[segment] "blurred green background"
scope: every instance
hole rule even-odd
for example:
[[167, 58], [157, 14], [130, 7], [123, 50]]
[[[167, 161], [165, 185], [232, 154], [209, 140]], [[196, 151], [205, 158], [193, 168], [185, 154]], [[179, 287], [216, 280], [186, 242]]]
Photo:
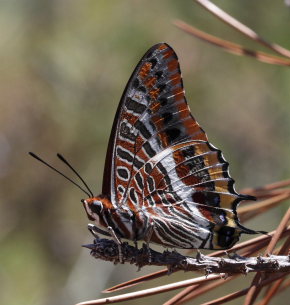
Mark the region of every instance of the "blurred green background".
[[[187, 96], [192, 112], [207, 132], [212, 143], [221, 149], [231, 165], [231, 174], [237, 180], [237, 189], [261, 185], [290, 177], [290, 102], [290, 73], [288, 68], [264, 64], [249, 58], [237, 57], [190, 37], [172, 25], [173, 19], [180, 19], [209, 32], [251, 47], [255, 45], [217, 20], [192, 1], [161, 0], [157, 1], [53, 0], [49, 1], [39, 0], [8, 1], [2, 0], [0, 4], [0, 59], [1, 63], [0, 86], [1, 111], [0, 148], [1, 208], [0, 219], [0, 303], [8, 305], [20, 304], [41, 305], [68, 304], [100, 297], [102, 289], [155, 270], [155, 268], [145, 268], [137, 274], [137, 267], [125, 265], [115, 266], [111, 263], [95, 260], [79, 245], [93, 241], [87, 229], [88, 221], [80, 203], [83, 194], [75, 187], [27, 155], [27, 151], [34, 151], [58, 168], [68, 172], [55, 156], [58, 151], [68, 158], [97, 194], [101, 189], [102, 175], [107, 144], [114, 115], [124, 87], [137, 62], [149, 47], [164, 40], [175, 49], [179, 57]], [[222, 0], [215, 2], [269, 40], [290, 49], [289, 29], [290, 11], [282, 1]], [[270, 231], [276, 227], [286, 208], [285, 204], [246, 225], [255, 229]], [[250, 280], [250, 275], [225, 287], [197, 300], [195, 304], [247, 286]], [[179, 273], [130, 290], [145, 288], [191, 277], [192, 274]], [[176, 292], [138, 300], [138, 304], [160, 304]], [[286, 290], [281, 297], [290, 296]], [[240, 300], [228, 304], [242, 304]]]

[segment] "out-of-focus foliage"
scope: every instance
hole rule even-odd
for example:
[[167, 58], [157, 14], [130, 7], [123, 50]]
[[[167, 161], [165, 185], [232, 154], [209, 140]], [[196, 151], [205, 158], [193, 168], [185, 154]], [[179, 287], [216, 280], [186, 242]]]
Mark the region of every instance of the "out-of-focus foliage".
[[[83, 195], [79, 190], [28, 156], [27, 152], [31, 150], [38, 153], [57, 167], [68, 171], [55, 157], [56, 152], [62, 152], [79, 171], [96, 193], [100, 191], [106, 148], [113, 119], [123, 89], [133, 69], [144, 52], [153, 44], [164, 41], [173, 46], [179, 56], [189, 103], [192, 111], [207, 132], [213, 144], [222, 149], [226, 158], [231, 164], [231, 174], [237, 181], [237, 187], [256, 186], [290, 176], [290, 89], [290, 72], [288, 68], [263, 64], [248, 58], [236, 57], [197, 40], [183, 33], [171, 24], [172, 20], [178, 18], [209, 32], [251, 46], [255, 45], [219, 22], [190, 0], [184, 1], [167, 0], [153, 1], [58, 0], [51, 1], [37, 0], [13, 1], [0, 1], [0, 60], [1, 64], [0, 85], [0, 176], [1, 180], [0, 247], [0, 303], [9, 305], [16, 304], [72, 304], [79, 301], [98, 297], [100, 291], [106, 287], [136, 276], [136, 268], [129, 266], [117, 266], [90, 258], [88, 250], [80, 248], [81, 244], [93, 240], [86, 228], [87, 220], [80, 202]], [[281, 1], [224, 0], [216, 3], [269, 40], [290, 48], [289, 31], [289, 8]], [[284, 211], [282, 207], [248, 225], [260, 230], [274, 229]], [[169, 294], [141, 300], [139, 304], [160, 303], [169, 298]], [[191, 276], [179, 273], [155, 284], [159, 284]], [[247, 285], [233, 281], [228, 290], [242, 288]], [[224, 289], [213, 293], [212, 297], [226, 293]], [[152, 268], [141, 271], [149, 272]]]

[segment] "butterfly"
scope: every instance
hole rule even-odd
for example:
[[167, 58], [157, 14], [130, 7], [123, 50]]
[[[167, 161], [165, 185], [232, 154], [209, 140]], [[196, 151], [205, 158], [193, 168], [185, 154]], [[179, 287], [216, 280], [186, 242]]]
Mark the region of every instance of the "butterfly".
[[225, 160], [221, 151], [208, 142], [207, 135], [191, 114], [185, 97], [181, 73], [177, 56], [173, 49], [166, 43], [159, 43], [150, 48], [141, 59], [129, 80], [120, 101], [115, 117], [108, 145], [103, 177], [102, 194], [96, 197], [82, 178], [61, 154], [56, 154], [78, 177], [85, 184], [86, 190], [62, 173], [33, 153], [29, 154], [49, 167], [77, 186], [90, 197], [82, 202], [88, 217], [96, 225], [89, 225], [89, 230], [94, 234], [99, 233], [112, 237], [119, 244], [120, 258], [122, 258], [120, 243], [122, 238], [133, 241], [144, 240], [147, 245], [151, 242], [168, 247], [191, 249], [229, 249], [236, 243], [242, 233], [251, 234], [266, 233], [249, 229], [240, 224], [237, 213], [237, 206], [243, 200], [255, 200], [254, 196], [238, 194], [234, 187], [234, 180], [230, 177], [228, 169], [229, 165]]
[[237, 213], [237, 207], [241, 200], [255, 200], [253, 196], [239, 194], [235, 191], [234, 180], [229, 176], [228, 165], [220, 150], [210, 144], [206, 134], [191, 114], [185, 97], [181, 73], [177, 56], [173, 49], [166, 43], [159, 43], [150, 48], [139, 62], [128, 82], [120, 101], [114, 121], [108, 146], [103, 177], [102, 194], [82, 201], [89, 219], [94, 222], [96, 230], [104, 234], [135, 241], [142, 240], [155, 243], [166, 247], [206, 249], [228, 249], [236, 243], [242, 233], [253, 234], [259, 233], [240, 225]]

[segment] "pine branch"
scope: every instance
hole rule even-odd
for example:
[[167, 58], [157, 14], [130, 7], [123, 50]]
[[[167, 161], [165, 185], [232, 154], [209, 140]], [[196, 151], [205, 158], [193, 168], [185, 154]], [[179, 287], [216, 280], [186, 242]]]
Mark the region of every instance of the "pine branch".
[[211, 13], [216, 17], [237, 31], [241, 33], [250, 39], [273, 51], [283, 57], [279, 57], [263, 52], [250, 49], [238, 44], [220, 38], [216, 36], [211, 35], [196, 28], [180, 20], [175, 20], [173, 23], [179, 28], [185, 32], [191, 35], [209, 43], [222, 48], [226, 51], [236, 55], [248, 56], [265, 63], [286, 66], [290, 65], [289, 57], [290, 59], [290, 50], [286, 49], [283, 47], [277, 44], [269, 42], [256, 33], [256, 32], [227, 13], [210, 1], [208, 0], [194, 0], [199, 4], [205, 9]]
[[225, 23], [227, 24], [239, 32], [243, 34], [247, 37], [266, 47], [279, 54], [288, 58], [290, 58], [290, 50], [286, 49], [279, 45], [274, 43], [269, 42], [265, 39], [263, 38], [250, 28], [236, 19], [232, 16], [228, 14], [209, 0], [195, 0], [195, 1], [208, 11]]
[[[122, 263], [127, 262], [131, 264], [134, 264], [140, 268], [146, 265], [163, 266], [167, 266], [169, 272], [180, 271], [178, 270], [193, 271], [204, 270], [208, 274], [215, 273], [238, 274], [246, 274], [249, 272], [260, 272], [281, 273], [290, 272], [290, 257], [273, 255], [262, 257], [252, 257], [248, 258], [239, 256], [235, 254], [225, 258], [205, 256], [198, 252], [196, 258], [182, 255], [175, 251], [165, 251], [162, 253], [155, 251], [149, 248], [144, 243], [142, 248], [138, 249], [130, 245], [126, 242], [123, 242], [121, 246], [122, 250]], [[96, 238], [93, 244], [83, 246], [91, 249], [91, 255], [96, 258], [116, 263], [120, 262], [119, 257], [118, 244], [113, 240]]]

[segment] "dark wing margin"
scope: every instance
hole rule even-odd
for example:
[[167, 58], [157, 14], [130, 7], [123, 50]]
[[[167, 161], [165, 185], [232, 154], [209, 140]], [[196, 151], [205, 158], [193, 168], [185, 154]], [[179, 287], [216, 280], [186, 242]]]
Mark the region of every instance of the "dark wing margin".
[[114, 119], [109, 140], [107, 150], [105, 162], [103, 175], [102, 194], [111, 197], [112, 181], [113, 177], [112, 176], [112, 167], [113, 155], [115, 143], [118, 124], [119, 123], [120, 113], [123, 106], [128, 89], [132, 85], [132, 80], [136, 78], [136, 75], [139, 69], [143, 62], [142, 63], [143, 58], [146, 58], [155, 48], [162, 44], [157, 44], [152, 47], [145, 53], [143, 57], [135, 68], [131, 76], [128, 81], [124, 90], [117, 109]]

